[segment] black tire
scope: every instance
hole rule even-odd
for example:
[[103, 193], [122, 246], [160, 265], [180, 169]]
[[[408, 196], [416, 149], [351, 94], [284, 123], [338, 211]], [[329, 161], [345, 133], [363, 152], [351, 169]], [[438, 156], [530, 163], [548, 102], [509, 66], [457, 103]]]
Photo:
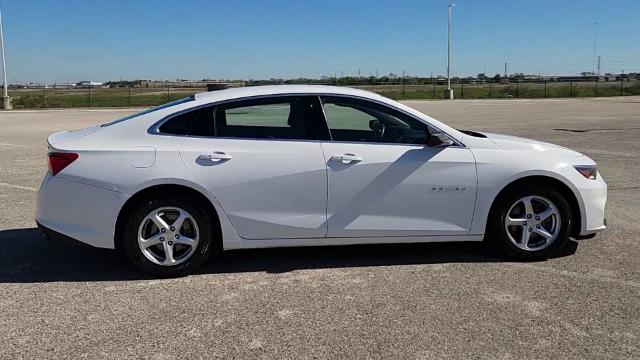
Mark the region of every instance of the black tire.
[[[488, 220], [487, 240], [494, 248], [507, 257], [518, 260], [531, 261], [547, 259], [557, 254], [569, 243], [572, 224], [572, 212], [569, 204], [562, 194], [550, 186], [538, 185], [522, 186], [506, 190], [506, 192], [500, 195], [493, 207]], [[524, 250], [514, 244], [508, 237], [504, 224], [510, 207], [520, 199], [527, 196], [541, 196], [551, 201], [556, 207], [558, 211], [560, 219], [560, 229], [557, 238], [548, 246], [539, 250]]]
[[[130, 212], [123, 231], [123, 247], [128, 257], [135, 267], [152, 276], [165, 278], [185, 276], [202, 266], [208, 260], [214, 249], [214, 235], [212, 223], [204, 206], [198, 202], [187, 197], [167, 197], [165, 198], [147, 199], [136, 205]], [[170, 266], [158, 265], [147, 259], [138, 245], [138, 231], [141, 223], [150, 212], [163, 207], [176, 207], [185, 210], [195, 219], [199, 232], [199, 241], [193, 254], [184, 262], [177, 265]]]

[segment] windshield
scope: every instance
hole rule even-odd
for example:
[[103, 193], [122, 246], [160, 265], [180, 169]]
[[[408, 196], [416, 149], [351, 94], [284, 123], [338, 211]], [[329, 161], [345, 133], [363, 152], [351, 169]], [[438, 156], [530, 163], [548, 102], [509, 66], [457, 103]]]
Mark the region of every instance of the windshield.
[[113, 125], [133, 118], [150, 113], [156, 111], [180, 104], [195, 100], [195, 96], [190, 96], [188, 97], [169, 102], [140, 112], [129, 115], [101, 125], [101, 127], [105, 127]]

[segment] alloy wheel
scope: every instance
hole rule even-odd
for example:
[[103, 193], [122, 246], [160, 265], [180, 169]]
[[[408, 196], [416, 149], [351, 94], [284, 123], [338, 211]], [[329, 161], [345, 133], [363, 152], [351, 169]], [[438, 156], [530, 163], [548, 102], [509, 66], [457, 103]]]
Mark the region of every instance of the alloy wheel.
[[561, 220], [559, 211], [555, 204], [548, 199], [541, 196], [533, 195], [523, 197], [516, 201], [509, 209], [505, 218], [504, 226], [508, 237], [511, 242], [519, 248], [526, 251], [536, 251], [544, 249], [553, 243], [557, 238], [560, 232], [561, 226]]
[[176, 207], [161, 207], [150, 212], [144, 217], [140, 224], [138, 232], [138, 245], [143, 255], [150, 261], [158, 265], [165, 266], [174, 266], [185, 262], [192, 256], [198, 246], [200, 234], [197, 224], [193, 216], [183, 209]]

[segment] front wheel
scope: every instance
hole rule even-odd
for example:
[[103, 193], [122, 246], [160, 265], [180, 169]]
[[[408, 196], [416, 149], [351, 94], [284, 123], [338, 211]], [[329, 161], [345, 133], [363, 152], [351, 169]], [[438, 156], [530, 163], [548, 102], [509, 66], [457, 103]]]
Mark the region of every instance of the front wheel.
[[173, 277], [187, 275], [204, 263], [211, 254], [212, 225], [205, 209], [197, 202], [179, 198], [161, 198], [142, 201], [131, 213], [125, 227], [124, 236], [124, 248], [129, 258], [136, 267], [148, 274], [160, 277]]
[[569, 241], [572, 220], [570, 207], [566, 199], [554, 189], [546, 186], [536, 186], [512, 189], [499, 198], [489, 220], [489, 240], [500, 252], [512, 258], [526, 260], [536, 260], [545, 259], [559, 252]]

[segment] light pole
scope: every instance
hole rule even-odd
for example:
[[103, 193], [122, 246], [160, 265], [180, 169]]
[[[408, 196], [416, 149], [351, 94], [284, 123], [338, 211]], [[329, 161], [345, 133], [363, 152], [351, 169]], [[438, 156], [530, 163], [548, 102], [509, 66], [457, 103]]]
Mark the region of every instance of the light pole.
[[7, 78], [5, 58], [4, 49], [4, 43], [2, 27], [2, 21], [1, 8], [0, 11], [0, 50], [2, 62], [3, 80], [4, 78], [3, 87], [3, 109], [11, 109], [12, 107], [11, 103], [11, 99], [8, 95], [8, 89]]
[[592, 75], [596, 75], [596, 64], [597, 59], [596, 55], [597, 51], [597, 30], [598, 22], [594, 22], [593, 25], [593, 47], [592, 68]]
[[452, 8], [456, 5], [452, 3], [448, 5], [448, 38], [447, 61], [447, 90], [445, 96], [446, 99], [454, 99], [453, 91], [451, 88], [451, 28]]

